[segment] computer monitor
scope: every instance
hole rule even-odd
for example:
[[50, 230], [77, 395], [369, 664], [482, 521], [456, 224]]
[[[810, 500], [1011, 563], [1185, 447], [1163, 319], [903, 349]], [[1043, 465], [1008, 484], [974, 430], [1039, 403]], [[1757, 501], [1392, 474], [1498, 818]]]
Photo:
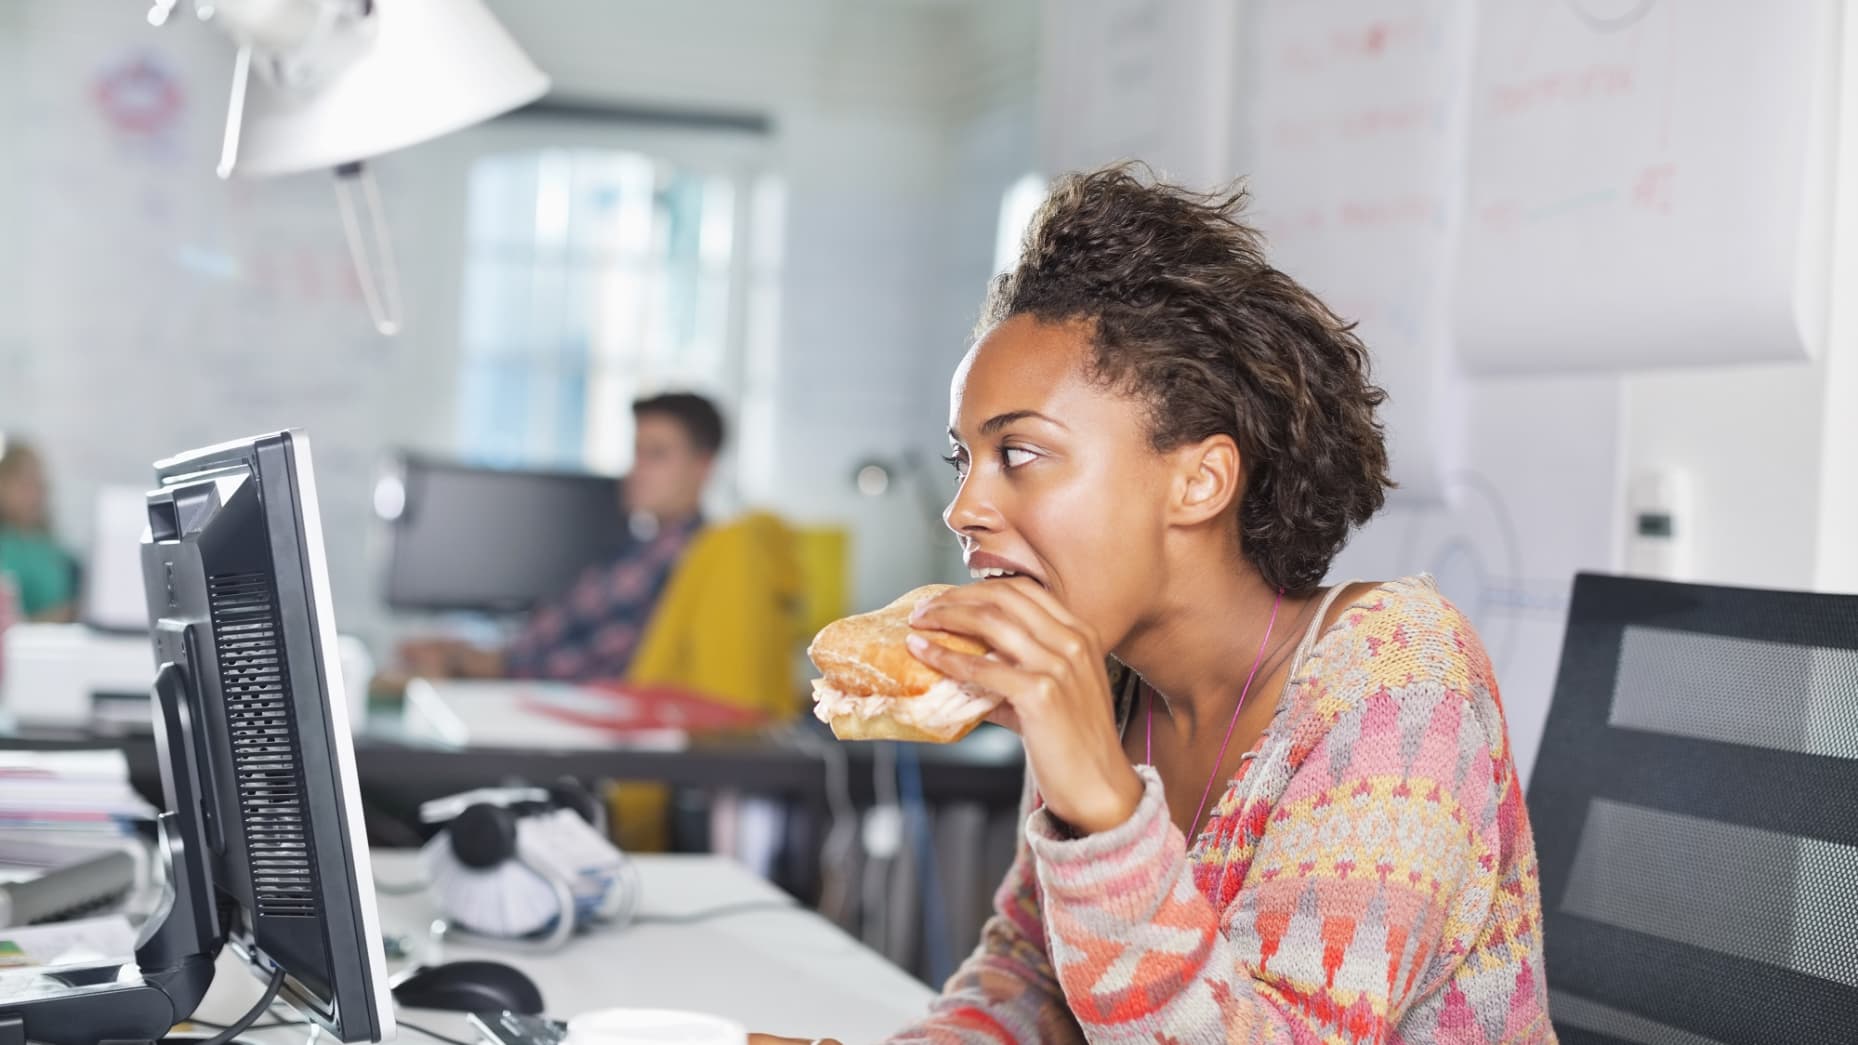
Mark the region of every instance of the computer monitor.
[[585, 568], [615, 555], [623, 543], [626, 530], [619, 479], [609, 476], [570, 472], [492, 469], [408, 454], [392, 461], [376, 485], [375, 508], [390, 530], [390, 550], [386, 581], [386, 603], [398, 610], [509, 612], [527, 610], [540, 599], [566, 591]]
[[166, 808], [160, 822], [168, 887], [162, 906], [143, 928], [132, 969], [110, 976], [95, 969], [62, 972], [67, 988], [0, 1004], [0, 1032], [14, 1020], [26, 1040], [62, 1045], [105, 1040], [154, 1041], [192, 1014], [211, 982], [217, 957], [228, 941], [251, 973], [268, 984], [265, 1005], [278, 996], [341, 1041], [377, 1041], [391, 1035], [394, 1024], [333, 624], [329, 582], [307, 438], [293, 430], [188, 453], [156, 464], [158, 488], [147, 494], [142, 573], [155, 656], [155, 734]]

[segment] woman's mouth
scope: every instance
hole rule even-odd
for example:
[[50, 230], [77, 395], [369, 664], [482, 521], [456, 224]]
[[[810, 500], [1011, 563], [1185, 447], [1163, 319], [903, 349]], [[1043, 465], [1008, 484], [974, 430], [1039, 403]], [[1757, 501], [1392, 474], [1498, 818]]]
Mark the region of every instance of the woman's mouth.
[[1025, 577], [1044, 587], [1043, 581], [1015, 563], [998, 556], [985, 553], [975, 553], [968, 558], [967, 564], [972, 578], [977, 581], [982, 580]]

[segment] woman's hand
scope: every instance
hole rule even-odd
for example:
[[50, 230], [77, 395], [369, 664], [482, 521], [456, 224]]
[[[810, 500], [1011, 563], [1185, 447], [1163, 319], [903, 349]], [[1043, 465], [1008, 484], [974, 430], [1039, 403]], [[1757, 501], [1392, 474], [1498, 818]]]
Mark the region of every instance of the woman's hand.
[[433, 679], [476, 678], [496, 678], [504, 674], [504, 659], [501, 651], [481, 648], [460, 640], [445, 638], [412, 639], [401, 643], [397, 651], [406, 676]]
[[466, 644], [459, 640], [446, 638], [418, 638], [402, 641], [397, 648], [397, 658], [407, 674], [414, 677], [447, 678], [451, 676], [449, 664], [456, 652], [464, 648]]
[[1104, 831], [1128, 821], [1140, 800], [1144, 786], [1123, 753], [1116, 726], [1100, 640], [1089, 626], [1080, 621], [1039, 584], [1023, 577], [980, 582], [956, 588], [918, 607], [910, 622], [915, 628], [972, 637], [993, 651], [982, 657], [949, 650], [915, 633], [907, 642], [912, 653], [926, 665], [963, 684], [1000, 695], [1011, 712], [990, 717], [1020, 732], [1039, 793], [1053, 814], [1083, 834]]

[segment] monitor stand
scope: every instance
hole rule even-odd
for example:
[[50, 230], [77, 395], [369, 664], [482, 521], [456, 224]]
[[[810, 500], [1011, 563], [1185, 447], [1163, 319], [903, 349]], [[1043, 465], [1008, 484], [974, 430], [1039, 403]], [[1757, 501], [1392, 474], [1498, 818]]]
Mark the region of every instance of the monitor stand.
[[175, 1024], [193, 1014], [211, 984], [216, 959], [226, 940], [226, 927], [214, 902], [211, 872], [205, 860], [207, 841], [200, 814], [202, 786], [197, 767], [204, 765], [189, 709], [186, 678], [180, 666], [169, 662], [160, 668], [153, 689], [155, 707], [161, 716], [155, 734], [166, 796], [172, 809], [189, 811], [184, 818], [169, 810], [158, 817], [158, 859], [166, 868], [161, 904], [144, 925], [136, 947], [131, 977], [117, 979], [127, 962], [61, 970], [48, 977], [66, 986], [16, 999], [0, 999], [0, 1045], [151, 1045], [164, 1039]]

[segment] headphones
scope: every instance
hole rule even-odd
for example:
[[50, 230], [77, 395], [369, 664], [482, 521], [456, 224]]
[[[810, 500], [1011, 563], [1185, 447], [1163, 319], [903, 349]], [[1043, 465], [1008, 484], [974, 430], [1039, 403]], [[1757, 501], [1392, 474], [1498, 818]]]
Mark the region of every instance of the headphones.
[[517, 821], [523, 816], [555, 808], [570, 809], [603, 836], [606, 832], [604, 811], [592, 792], [572, 777], [562, 777], [545, 789], [546, 798], [523, 800], [505, 804], [479, 800], [468, 805], [445, 827], [451, 850], [461, 864], [474, 870], [489, 870], [516, 856]]

